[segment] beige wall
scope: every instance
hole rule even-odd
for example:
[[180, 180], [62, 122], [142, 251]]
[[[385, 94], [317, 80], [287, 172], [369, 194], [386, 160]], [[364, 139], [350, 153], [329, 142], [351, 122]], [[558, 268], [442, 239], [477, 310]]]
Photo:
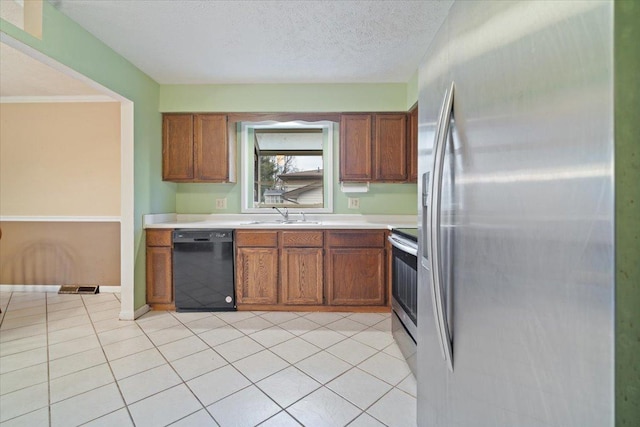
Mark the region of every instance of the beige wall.
[[2, 235], [0, 241], [0, 284], [53, 285], [103, 285], [120, 286], [120, 224], [116, 222], [102, 223], [86, 222], [82, 223], [56, 222], [0, 222]]
[[25, 103], [21, 104], [0, 104], [0, 216], [120, 216], [120, 103]]

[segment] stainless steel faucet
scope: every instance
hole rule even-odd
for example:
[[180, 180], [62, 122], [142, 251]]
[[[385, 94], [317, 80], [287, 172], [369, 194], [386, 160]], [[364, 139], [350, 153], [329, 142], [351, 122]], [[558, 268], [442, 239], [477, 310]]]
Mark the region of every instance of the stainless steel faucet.
[[284, 220], [287, 221], [289, 216], [288, 209], [286, 208], [284, 208], [284, 212], [282, 211], [278, 208], [274, 206], [271, 208], [274, 209], [283, 216]]
[[306, 222], [306, 220], [305, 213], [302, 211], [300, 211], [300, 213], [302, 216], [302, 222]]

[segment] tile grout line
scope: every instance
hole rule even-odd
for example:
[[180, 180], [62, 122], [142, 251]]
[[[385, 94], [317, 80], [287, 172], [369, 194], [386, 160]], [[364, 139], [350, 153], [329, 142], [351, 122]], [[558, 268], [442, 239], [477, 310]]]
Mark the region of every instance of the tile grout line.
[[49, 294], [45, 293], [45, 329], [47, 348], [46, 353], [47, 351], [47, 382], [48, 404], [48, 416], [49, 426], [52, 427], [52, 407], [51, 384], [50, 359], [49, 338], [49, 320], [48, 299], [48, 295]]
[[[385, 396], [391, 392], [396, 386], [377, 376], [361, 369], [359, 365], [381, 353], [384, 353], [384, 350], [389, 346], [386, 346], [382, 349], [378, 349], [368, 345], [367, 343], [361, 343], [375, 350], [375, 353], [359, 362], [358, 364], [354, 365], [348, 370], [337, 376], [322, 386], [331, 392], [348, 402], [362, 412], [346, 424], [349, 425], [359, 418], [362, 414], [366, 414], [387, 427], [387, 424], [383, 422], [368, 412], [368, 410], [381, 400]], [[391, 386], [391, 388], [364, 409], [362, 409], [357, 405], [345, 397], [334, 391], [326, 385], [343, 376], [353, 369], [357, 369]], [[372, 325], [368, 325], [367, 329], [372, 328], [385, 320], [384, 319]], [[357, 342], [360, 342], [352, 337], [365, 330], [356, 333], [347, 338], [351, 339]], [[401, 382], [408, 376], [406, 376], [399, 382]], [[339, 359], [344, 360], [338, 356]], [[347, 360], [346, 362], [350, 364]], [[344, 317], [348, 318], [349, 316]]]
[[[186, 381], [180, 375], [175, 369], [171, 363], [164, 354], [158, 347], [153, 340], [149, 337], [147, 332], [139, 325], [137, 320], [133, 320], [136, 324], [141, 330], [146, 338], [152, 343], [153, 347], [160, 355], [165, 361], [166, 363], [180, 379], [181, 383], [168, 388], [163, 390], [161, 390], [135, 402], [134, 403], [140, 402], [151, 397], [168, 390], [179, 386], [180, 385], [184, 385], [198, 402], [202, 407], [193, 412], [188, 414], [181, 418], [172, 422], [171, 424], [175, 424], [175, 423], [196, 413], [204, 409], [209, 416], [213, 419], [216, 424], [219, 425], [217, 421], [213, 416], [207, 409], [207, 408], [200, 399], [193, 391], [188, 385]], [[181, 321], [174, 316], [168, 311], [162, 311], [168, 314], [173, 318], [177, 320], [180, 324], [186, 327]], [[198, 335], [194, 333], [195, 337], [196, 336], [204, 342]], [[146, 372], [154, 368], [149, 369], [141, 372]], [[169, 328], [169, 327], [160, 329], [163, 330]], [[128, 406], [125, 400], [125, 404]], [[192, 333], [194, 332], [189, 329]], [[133, 375], [140, 374], [137, 373]], [[172, 343], [170, 342], [165, 344]], [[184, 357], [188, 357], [188, 355]]]
[[[176, 316], [170, 312], [167, 312], [173, 317], [177, 319], [181, 324], [187, 328], [206, 345], [210, 349], [220, 356], [227, 364], [225, 366], [230, 365], [237, 372], [245, 378], [250, 384], [247, 386], [240, 389], [213, 402], [209, 406], [214, 405], [214, 404], [246, 389], [252, 386], [252, 385], [262, 392], [280, 408], [282, 412], [284, 409], [268, 395], [261, 390], [257, 385], [235, 366], [233, 364], [235, 362], [231, 362], [212, 347], [197, 334], [192, 331], [185, 323]], [[243, 336], [251, 339], [266, 350], [269, 350], [258, 342], [254, 340], [243, 332], [244, 331], [239, 330], [230, 323], [219, 317], [214, 314], [212, 315], [224, 322], [226, 326], [229, 326], [243, 334]], [[189, 386], [186, 381], [182, 380], [185, 385], [202, 405], [205, 410], [218, 425], [220, 425], [216, 419], [207, 408], [200, 400]], [[202, 374], [189, 380], [190, 382], [194, 379], [223, 368], [224, 366], [222, 366], [218, 368], [208, 372]], [[235, 339], [226, 342], [231, 342], [237, 339], [240, 339], [241, 337]], [[252, 317], [259, 317], [257, 314]], [[257, 353], [252, 353], [254, 354], [245, 357], [249, 357]], [[244, 359], [244, 358], [236, 360], [238, 361]], [[246, 320], [251, 318], [247, 318]], [[262, 319], [266, 321], [268, 320]], [[261, 423], [265, 421], [263, 420]]]
[[[85, 300], [80, 296], [88, 316], [90, 324], [99, 343], [107, 365], [112, 376], [121, 398], [130, 420], [135, 427], [135, 423], [126, 401], [124, 398], [122, 391], [114, 373], [101, 341], [100, 340], [99, 336], [94, 324], [93, 320], [90, 315]], [[118, 408], [108, 413], [92, 419], [85, 422], [82, 424], [86, 424], [120, 410], [123, 408]], [[92, 390], [94, 390], [109, 384], [104, 385], [96, 388]]]
[[[340, 332], [327, 327], [329, 324], [337, 322], [342, 319], [320, 326], [345, 336], [345, 338], [325, 348], [320, 348], [320, 350], [296, 362], [296, 364], [301, 362], [318, 354], [324, 352], [350, 365], [350, 368], [346, 371], [342, 373], [331, 379], [325, 383], [318, 382], [315, 378], [311, 377], [305, 372], [301, 370], [294, 364], [288, 364], [293, 367], [320, 384], [319, 388], [314, 390], [299, 398], [295, 401], [291, 403], [286, 407], [283, 407], [276, 402], [275, 403], [284, 411], [295, 420], [302, 424], [303, 423], [294, 416], [286, 409], [291, 407], [306, 397], [313, 393], [314, 393], [323, 388], [329, 392], [334, 394], [340, 398], [348, 402], [361, 412], [346, 424], [350, 424], [353, 422], [387, 394], [396, 387], [379, 378], [378, 379], [390, 385], [391, 387], [388, 391], [381, 396], [364, 410], [363, 410], [348, 399], [333, 390], [327, 386], [330, 382], [334, 381], [353, 369], [360, 369], [357, 366], [372, 357], [382, 352], [387, 348], [386, 346], [382, 349], [374, 348], [365, 343], [360, 343], [371, 348], [376, 351], [370, 357], [366, 358], [357, 364], [355, 365], [345, 360], [340, 357], [329, 352], [327, 349], [338, 344], [350, 339], [354, 340], [356, 342], [360, 342], [352, 337], [359, 333], [371, 328], [375, 325], [380, 323], [385, 320], [383, 319], [373, 325], [367, 325], [363, 323], [357, 321], [353, 319], [348, 319], [356, 322], [368, 327], [366, 329], [359, 331], [354, 334], [350, 336], [346, 336]], [[287, 368], [277, 371], [262, 379], [260, 381], [270, 377]], [[257, 388], [261, 390], [264, 394], [271, 398], [265, 391], [260, 388], [258, 384], [253, 383]], [[305, 341], [301, 335], [305, 334], [295, 335]], [[343, 317], [343, 319], [349, 318], [349, 315]], [[378, 419], [367, 413], [368, 415], [377, 420]], [[267, 422], [264, 419], [260, 424]], [[266, 349], [273, 353], [270, 348]], [[316, 345], [308, 341], [306, 341], [313, 345]], [[371, 375], [376, 378], [378, 376]], [[296, 337], [288, 339], [291, 340]], [[320, 329], [317, 328], [313, 330]], [[365, 370], [364, 372], [368, 374]], [[278, 414], [274, 414], [274, 416]]]
[[[4, 423], [15, 419], [38, 411], [45, 408], [37, 408], [35, 409], [15, 416], [11, 418], [2, 422]], [[46, 325], [46, 318], [47, 314], [46, 303], [46, 293], [45, 295], [45, 336], [47, 339], [47, 361], [44, 363], [47, 363], [47, 371], [48, 373], [48, 339]], [[4, 321], [4, 316], [8, 311], [10, 302], [13, 297], [14, 292], [12, 290], [10, 293], [5, 312], [3, 312], [2, 321]], [[48, 394], [47, 399], [48, 405], [48, 409], [49, 425], [50, 423], [50, 399], [49, 382], [47, 382]], [[40, 383], [21, 388], [13, 391], [7, 394], [20, 391], [21, 390], [38, 385], [43, 383]], [[18, 371], [22, 369], [27, 369], [32, 366], [36, 366], [37, 364], [22, 368], [12, 371], [6, 373], [14, 372]], [[30, 351], [29, 349], [19, 352], [13, 354], [18, 354], [25, 351]], [[47, 373], [47, 379], [48, 381], [49, 377]], [[41, 347], [37, 347], [37, 349]]]
[[[386, 356], [398, 360], [397, 355], [387, 353], [386, 350], [393, 346], [393, 340], [384, 346], [384, 337], [379, 340], [373, 340], [375, 336], [373, 334], [371, 344], [353, 338], [357, 335], [369, 331], [387, 334], [392, 333], [385, 328], [381, 329], [378, 327], [382, 322], [386, 322], [388, 319], [383, 317], [371, 324], [363, 322], [350, 318], [351, 313], [341, 317], [328, 323], [318, 323], [305, 317], [310, 313], [301, 314], [295, 311], [296, 318], [278, 322], [277, 323], [262, 316], [271, 312], [266, 312], [256, 313], [252, 312], [250, 317], [232, 322], [233, 318], [226, 319], [212, 314], [210, 317], [216, 318], [222, 322], [220, 326], [198, 333], [189, 327], [189, 323], [208, 318], [196, 319], [189, 322], [174, 313], [166, 311], [163, 314], [170, 316], [178, 323], [175, 325], [164, 326], [159, 329], [147, 331], [148, 328], [141, 327], [138, 321], [134, 321], [140, 332], [151, 344], [153, 349], [159, 353], [164, 363], [169, 365], [174, 373], [180, 379], [176, 385], [160, 391], [140, 399], [132, 403], [137, 403], [174, 387], [184, 384], [201, 407], [192, 413], [187, 414], [176, 420], [172, 421], [172, 423], [178, 422], [204, 409], [206, 414], [217, 423], [216, 419], [188, 385], [186, 380], [181, 377], [173, 366], [173, 362], [189, 357], [200, 352], [200, 351], [186, 355], [174, 360], [170, 361], [160, 349], [161, 346], [171, 344], [181, 340], [196, 337], [206, 346], [201, 351], [213, 350], [226, 364], [220, 367], [201, 374], [193, 378], [189, 379], [189, 381], [210, 373], [229, 365], [239, 374], [248, 381], [248, 385], [215, 401], [211, 405], [215, 404], [253, 386], [268, 398], [279, 409], [276, 413], [265, 419], [260, 421], [259, 424], [263, 424], [272, 418], [283, 412], [297, 422], [301, 422], [287, 410], [308, 396], [322, 389], [337, 396], [355, 407], [360, 412], [352, 419], [345, 424], [352, 424], [364, 414], [386, 425], [379, 420], [367, 411], [377, 404], [379, 401], [392, 392], [394, 388], [411, 398], [416, 399], [412, 394], [398, 387], [398, 386], [411, 375], [410, 373], [404, 376], [395, 384], [387, 381], [375, 375], [363, 370], [359, 366], [366, 361], [379, 355], [382, 353]], [[299, 397], [285, 407], [276, 402], [273, 397], [261, 388], [258, 383], [279, 373], [289, 368], [294, 368], [302, 374], [316, 382], [319, 382], [297, 366], [301, 362], [324, 352], [324, 353], [348, 365], [348, 369], [327, 381], [321, 382], [319, 388]], [[364, 409], [362, 409], [336, 391], [328, 387], [328, 384], [352, 371], [354, 367], [390, 386], [390, 388], [377, 399], [371, 403]], [[232, 362], [224, 356], [216, 351], [215, 348], [204, 340], [201, 335], [205, 333], [223, 327], [229, 327], [233, 330], [238, 331], [241, 335], [231, 340], [225, 341], [217, 345], [221, 345], [243, 338], [248, 338], [253, 342], [259, 346], [260, 350]], [[274, 372], [270, 372], [266, 377], [257, 379], [255, 382], [245, 375], [236, 365], [236, 363], [253, 356], [264, 350], [268, 350], [270, 354], [279, 359], [284, 361], [284, 367]], [[296, 339], [298, 338], [312, 346], [318, 348], [312, 354], [308, 355], [294, 363], [291, 363], [277, 354], [273, 349], [274, 347]], [[347, 343], [352, 342], [374, 350], [373, 354], [355, 363], [350, 362], [337, 354], [333, 354], [329, 349], [341, 343]], [[115, 382], [125, 407], [129, 415], [129, 419], [135, 424], [127, 402], [120, 387], [119, 381], [141, 373], [146, 372], [155, 367], [141, 371], [119, 380], [117, 379], [111, 366], [111, 361], [106, 357], [106, 353], [98, 334], [94, 321], [90, 313], [89, 306], [84, 298], [82, 298], [82, 306], [87, 313], [89, 321], [91, 322], [92, 330], [100, 345], [101, 350], [109, 366], [110, 373]], [[290, 333], [292, 335], [284, 340], [271, 345], [264, 345], [251, 335], [256, 334], [269, 328], [278, 328], [283, 331]], [[178, 325], [183, 328], [189, 331], [189, 336], [172, 340], [158, 345], [150, 337], [153, 333], [162, 331]], [[52, 421], [51, 406], [51, 373], [49, 364], [51, 357], [49, 335], [49, 295], [45, 293], [45, 305], [46, 323], [45, 328], [47, 347], [47, 373], [48, 383], [49, 421], [51, 426]], [[321, 346], [317, 346], [312, 342], [307, 340], [303, 335], [316, 331], [321, 328], [341, 336], [340, 340], [327, 345], [324, 342]], [[304, 319], [318, 326], [313, 329], [297, 334], [281, 326], [283, 324], [297, 319]], [[364, 328], [356, 331], [350, 330], [344, 331], [333, 329], [330, 325], [339, 321], [346, 319], [359, 324]], [[270, 325], [264, 327], [244, 329], [234, 324], [250, 319], [261, 319]], [[120, 410], [120, 408], [89, 421], [90, 422], [99, 419]], [[124, 357], [132, 356], [141, 353], [141, 351], [137, 351]], [[13, 297], [12, 293], [7, 302], [7, 309]], [[111, 328], [102, 332], [107, 332], [117, 330], [117, 328]], [[299, 333], [302, 329], [294, 329]], [[349, 324], [343, 325], [348, 328]], [[349, 336], [345, 333], [351, 333]], [[122, 339], [114, 342], [120, 342]], [[77, 397], [78, 395], [69, 397]], [[368, 320], [364, 318], [361, 320]]]
[[13, 296], [13, 291], [12, 291], [10, 292], [9, 293], [9, 297], [6, 303], [5, 311], [1, 313], [3, 314], [2, 315], [0, 319], [0, 328], [4, 322], [5, 317], [7, 313], [9, 306], [10, 303]]
[[[251, 384], [268, 398], [280, 409], [277, 413], [266, 419], [259, 422], [259, 424], [263, 424], [265, 422], [270, 418], [284, 411], [296, 421], [302, 424], [300, 421], [287, 411], [285, 407], [284, 407], [274, 400], [272, 396], [267, 393], [260, 387], [250, 379], [243, 374], [237, 367], [233, 366], [233, 363], [237, 362], [253, 355], [253, 354], [237, 360], [231, 364], [234, 368], [242, 374]], [[273, 354], [277, 357], [285, 361], [289, 366], [272, 373], [266, 377], [259, 380], [258, 382], [277, 374], [277, 373], [281, 372], [289, 367], [295, 367], [294, 364], [289, 363], [288, 361], [282, 358], [278, 355], [271, 351], [270, 347], [266, 347], [248, 335], [243, 331], [239, 330], [244, 336], [251, 339], [262, 347], [264, 347], [266, 351], [268, 351]], [[219, 400], [219, 401], [224, 399], [228, 397], [241, 391], [241, 389], [224, 398]], [[288, 339], [292, 340], [300, 335], [294, 335], [293, 333], [294, 337]], [[312, 392], [306, 395], [297, 400], [303, 399], [303, 398], [312, 393]], [[288, 407], [296, 403], [294, 402], [287, 406]], [[301, 318], [303, 316], [298, 315], [298, 318]], [[248, 387], [242, 388], [242, 390], [246, 389]], [[233, 327], [231, 323], [228, 325]], [[275, 327], [279, 325], [274, 324]], [[304, 371], [303, 373], [308, 376]], [[259, 314], [257, 317], [261, 317]], [[295, 318], [290, 320], [296, 320]], [[262, 319], [267, 321], [267, 319]], [[286, 321], [281, 323], [286, 323]], [[310, 321], [312, 320], [306, 319]], [[285, 340], [285, 342], [289, 340]], [[271, 323], [273, 322], [268, 321]], [[312, 322], [315, 323], [317, 322]], [[258, 332], [260, 331], [255, 331]], [[253, 353], [256, 354], [258, 353]], [[313, 353], [316, 354], [318, 353]]]
[[[259, 422], [259, 424], [262, 424], [279, 413], [284, 411], [295, 420], [299, 423], [299, 420], [285, 410], [287, 409], [281, 405], [277, 402], [256, 383], [250, 379], [233, 364], [258, 353], [254, 353], [243, 358], [239, 359], [234, 362], [231, 362], [222, 355], [215, 351], [215, 349], [202, 339], [199, 335], [194, 333], [198, 338], [212, 350], [215, 352], [242, 376], [251, 384], [247, 386], [240, 389], [213, 402], [209, 406], [210, 406], [242, 391], [252, 386], [253, 386], [266, 396], [280, 409], [277, 413], [266, 419]], [[245, 332], [238, 329], [230, 323], [219, 317], [214, 315], [215, 317], [223, 321], [226, 325], [231, 327], [243, 334], [243, 336], [253, 340], [255, 342], [266, 350], [273, 354], [277, 357], [285, 361], [288, 365], [288, 366], [273, 373], [264, 378], [261, 378], [258, 382], [270, 377], [290, 367], [295, 367], [295, 366], [271, 351], [269, 347], [264, 346], [248, 335]], [[190, 381], [194, 379], [207, 374], [215, 371], [222, 368], [222, 367], [210, 371], [202, 374], [197, 377], [190, 379]], [[213, 415], [209, 411], [206, 406], [203, 405], [208, 414], [213, 418], [217, 424], [217, 421]], [[188, 328], [189, 327], [185, 324], [173, 314], [169, 312], [172, 316], [178, 320], [182, 325]], [[313, 392], [311, 392], [306, 395], [297, 400], [300, 400]], [[242, 338], [239, 337], [235, 339], [226, 342], [231, 342], [235, 340]], [[295, 401], [286, 407], [289, 407], [298, 401]], [[299, 336], [294, 335], [294, 337], [288, 339], [291, 340]], [[185, 380], [184, 384], [191, 390]], [[254, 317], [260, 317], [260, 315], [254, 315]], [[262, 319], [271, 323], [273, 323], [266, 319]], [[272, 324], [274, 325], [268, 327], [277, 326], [277, 324]], [[200, 401], [199, 398], [195, 397]], [[301, 315], [297, 317], [302, 317]], [[289, 341], [286, 340], [282, 342]], [[308, 375], [303, 372], [303, 374]], [[264, 328], [263, 330], [268, 328]], [[221, 345], [225, 343], [221, 343]], [[248, 319], [243, 319], [246, 320]], [[296, 319], [291, 319], [294, 320]], [[233, 322], [236, 323], [238, 322]], [[255, 331], [258, 332], [260, 331]], [[265, 350], [260, 350], [263, 351]], [[318, 353], [313, 353], [316, 354]], [[184, 356], [187, 357], [189, 356]]]

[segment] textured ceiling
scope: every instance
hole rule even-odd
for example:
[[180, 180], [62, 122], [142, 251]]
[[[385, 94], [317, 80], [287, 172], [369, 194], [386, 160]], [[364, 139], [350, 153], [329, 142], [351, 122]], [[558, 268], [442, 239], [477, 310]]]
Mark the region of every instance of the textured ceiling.
[[127, 0], [53, 0], [56, 7], [161, 84], [266, 83], [355, 83], [407, 82], [415, 71], [432, 38], [449, 10], [453, 0], [376, 1], [334, 0], [313, 1]]

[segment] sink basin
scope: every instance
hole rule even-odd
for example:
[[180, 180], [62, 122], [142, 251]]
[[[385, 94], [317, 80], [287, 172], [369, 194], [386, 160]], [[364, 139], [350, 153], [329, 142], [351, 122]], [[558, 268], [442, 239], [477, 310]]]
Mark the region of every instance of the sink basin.
[[252, 221], [243, 224], [252, 225], [313, 225], [320, 224], [320, 221], [286, 220], [267, 220], [263, 221]]
[[297, 220], [288, 220], [283, 222], [282, 223], [282, 224], [287, 225], [307, 225], [320, 224], [320, 222], [318, 221]]

